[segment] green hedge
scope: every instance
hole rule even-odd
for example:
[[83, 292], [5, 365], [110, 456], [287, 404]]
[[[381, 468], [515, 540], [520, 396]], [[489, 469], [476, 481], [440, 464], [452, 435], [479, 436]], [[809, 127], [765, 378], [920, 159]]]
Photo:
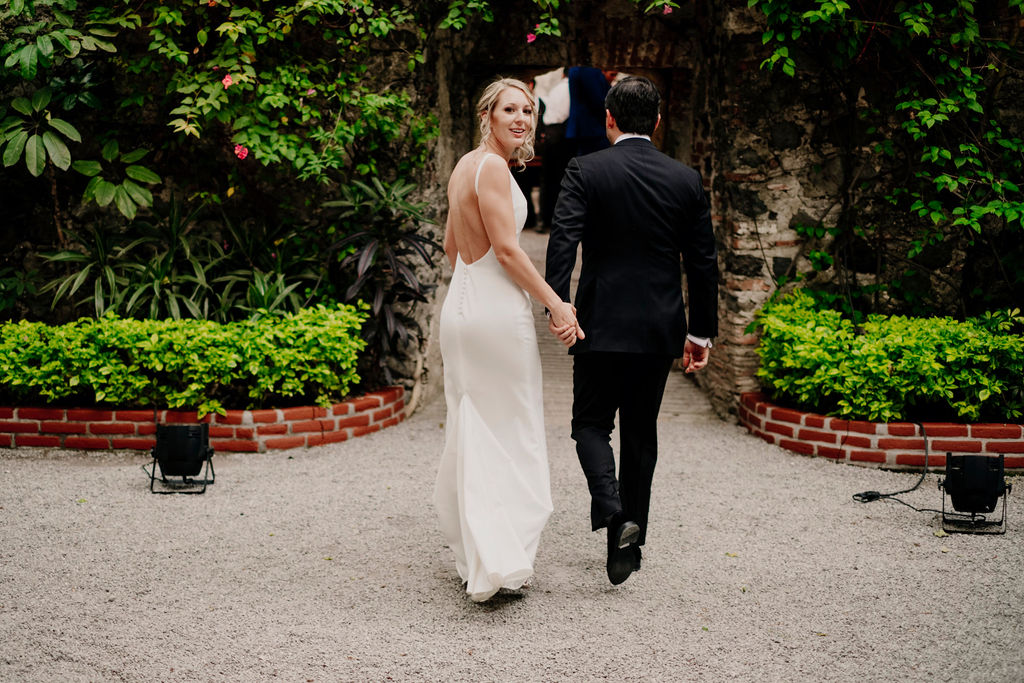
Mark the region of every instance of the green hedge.
[[244, 322], [223, 324], [197, 320], [132, 320], [111, 316], [56, 326], [24, 321], [0, 325], [0, 402], [9, 404], [104, 405], [198, 410], [203, 415], [231, 408], [252, 408], [314, 401], [323, 406], [342, 397], [359, 378], [356, 372], [357, 356], [366, 344], [358, 334], [366, 315], [350, 305], [320, 306], [284, 316], [267, 316]]
[[760, 334], [758, 379], [773, 400], [809, 411], [850, 418], [884, 422], [907, 420], [938, 420], [1018, 422], [1024, 412], [1024, 319], [1019, 310], [998, 312], [960, 322], [949, 318], [917, 318], [871, 315], [861, 327], [835, 310], [822, 310], [809, 295], [799, 290], [766, 304], [757, 317]]

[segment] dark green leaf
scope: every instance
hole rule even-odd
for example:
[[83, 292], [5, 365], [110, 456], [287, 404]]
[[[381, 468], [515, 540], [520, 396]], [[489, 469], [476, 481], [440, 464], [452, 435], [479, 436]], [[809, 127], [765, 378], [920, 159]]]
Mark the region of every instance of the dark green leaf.
[[88, 177], [92, 177], [97, 175], [102, 171], [102, 166], [98, 161], [88, 160], [78, 160], [73, 163], [72, 166], [76, 171]]
[[34, 44], [27, 44], [19, 52], [19, 59], [21, 66], [21, 76], [26, 80], [31, 80], [35, 78], [37, 69], [38, 57], [38, 47]]
[[118, 157], [119, 153], [119, 146], [116, 140], [112, 139], [105, 143], [101, 151], [101, 154], [104, 160], [112, 161]]
[[162, 178], [144, 166], [132, 165], [126, 168], [125, 172], [128, 177], [134, 180], [141, 182], [152, 184], [160, 183]]
[[105, 180], [100, 179], [95, 188], [94, 189], [94, 196], [97, 204], [102, 207], [107, 205], [113, 200], [115, 192], [116, 186]]
[[50, 159], [56, 167], [66, 171], [70, 167], [71, 161], [70, 153], [63, 141], [50, 131], [45, 131], [42, 136], [42, 140]]
[[37, 177], [42, 174], [45, 167], [46, 159], [46, 150], [41, 136], [34, 134], [27, 139], [25, 147], [25, 162], [28, 169], [32, 175]]
[[114, 198], [115, 203], [118, 209], [124, 216], [130, 220], [134, 219], [138, 208], [136, 204], [132, 199], [122, 184], [115, 187]]
[[35, 92], [32, 97], [32, 107], [35, 112], [40, 112], [48, 105], [52, 97], [52, 91], [48, 88], [42, 88]]
[[3, 156], [3, 162], [5, 167], [13, 166], [19, 161], [22, 155], [24, 148], [30, 133], [26, 130], [22, 130], [8, 143]]
[[38, 36], [36, 40], [36, 45], [40, 52], [44, 57], [49, 58], [53, 53], [53, 45], [51, 37], [44, 34]]
[[27, 98], [21, 97], [16, 97], [11, 103], [11, 107], [20, 113], [27, 116], [33, 113], [31, 102]]
[[50, 126], [62, 133], [67, 138], [75, 142], [81, 142], [81, 136], [77, 129], [69, 123], [61, 119], [51, 118], [48, 122]]
[[128, 194], [134, 202], [140, 206], [147, 207], [152, 205], [153, 197], [151, 192], [147, 189], [140, 186], [129, 180], [123, 180], [122, 185]]
[[[95, 190], [99, 183], [104, 182], [102, 178], [98, 176], [94, 176], [90, 180], [83, 192], [82, 198], [83, 202], [87, 202], [95, 198]], [[78, 162], [73, 162], [73, 168]]]
[[144, 148], [138, 148], [121, 156], [121, 162], [127, 164], [133, 164], [141, 159], [148, 154], [149, 150]]

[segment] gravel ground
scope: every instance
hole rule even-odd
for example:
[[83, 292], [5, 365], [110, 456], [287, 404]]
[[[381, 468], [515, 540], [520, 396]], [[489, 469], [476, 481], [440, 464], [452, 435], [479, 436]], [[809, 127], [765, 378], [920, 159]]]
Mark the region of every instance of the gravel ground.
[[[781, 680], [1024, 681], [1020, 523], [1021, 481], [1010, 498], [1010, 532], [1004, 536], [936, 535], [937, 517], [888, 502], [857, 504], [849, 495], [864, 490], [893, 491], [913, 484], [915, 475], [859, 468], [793, 455], [718, 420], [672, 415], [661, 424], [661, 453], [643, 569], [616, 588], [603, 576], [603, 534], [588, 532], [586, 489], [564, 424], [548, 424], [555, 512], [542, 540], [533, 587], [477, 605], [466, 599], [428, 502], [442, 438], [443, 406], [436, 400], [398, 427], [334, 446], [261, 455], [217, 454], [217, 482], [202, 496], [151, 496], [141, 456], [3, 450], [0, 468], [0, 681], [499, 680]], [[931, 474], [920, 489], [903, 497], [920, 508], [941, 502]]]
[[[671, 376], [660, 424], [661, 448], [643, 569], [615, 588], [604, 577], [604, 534], [589, 532], [587, 488], [568, 435], [569, 364], [555, 341], [541, 334], [548, 440], [555, 511], [542, 539], [532, 587], [475, 605], [465, 596], [429, 503], [443, 440], [444, 400], [430, 400], [401, 425], [342, 444], [283, 452], [215, 455], [217, 482], [202, 496], [150, 495], [143, 455], [0, 449], [0, 681], [602, 681], [1023, 681], [1024, 596], [1020, 477], [1009, 499], [1010, 531], [1004, 536], [938, 535], [938, 517], [889, 502], [859, 504], [850, 495], [865, 490], [894, 491], [910, 487], [918, 475], [861, 468], [793, 455], [716, 418], [699, 390], [679, 373]], [[919, 489], [902, 497], [919, 508], [940, 506], [936, 475], [929, 475]], [[536, 254], [543, 238], [523, 235]]]

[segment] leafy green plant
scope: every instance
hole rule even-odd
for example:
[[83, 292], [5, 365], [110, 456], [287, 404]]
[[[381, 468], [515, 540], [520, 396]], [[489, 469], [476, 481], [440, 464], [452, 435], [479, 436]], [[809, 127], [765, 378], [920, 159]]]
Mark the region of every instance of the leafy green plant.
[[6, 144], [3, 155], [4, 167], [10, 167], [23, 160], [30, 174], [37, 176], [42, 174], [48, 161], [61, 170], [67, 170], [71, 164], [71, 156], [67, 142], [81, 142], [81, 135], [75, 127], [63, 119], [53, 117], [47, 108], [53, 96], [50, 88], [42, 88], [36, 91], [31, 98], [19, 97], [12, 99], [10, 106], [15, 111], [0, 122], [0, 144]]
[[386, 185], [374, 177], [369, 185], [357, 180], [342, 188], [342, 199], [325, 202], [323, 207], [342, 209], [337, 221], [349, 228], [345, 237], [332, 244], [331, 251], [339, 250], [340, 267], [348, 276], [348, 285], [344, 292], [344, 301], [364, 300], [369, 305], [370, 317], [364, 329], [364, 336], [369, 343], [369, 361], [374, 372], [390, 383], [394, 381], [386, 361], [401, 345], [419, 338], [422, 332], [410, 312], [416, 302], [425, 302], [433, 286], [421, 281], [414, 271], [416, 256], [428, 267], [433, 264], [431, 251], [440, 249], [438, 242], [419, 232], [420, 225], [434, 223], [424, 215], [426, 204], [413, 204], [406, 198], [416, 188], [413, 184], [401, 181]]
[[959, 322], [947, 317], [917, 318], [869, 315], [861, 327], [835, 310], [822, 309], [808, 293], [799, 290], [767, 303], [757, 316], [760, 334], [758, 379], [775, 400], [817, 412], [850, 418], [877, 421], [921, 420], [1014, 421], [1024, 416], [1024, 318], [1019, 309], [997, 312]]
[[231, 408], [254, 408], [313, 401], [323, 406], [340, 399], [359, 379], [356, 368], [358, 356], [365, 343], [358, 335], [364, 317], [351, 306], [339, 305], [331, 308], [318, 306], [293, 315], [262, 317], [258, 320], [226, 324], [192, 320], [166, 321], [120, 319], [110, 315], [54, 327], [25, 321], [0, 325], [0, 400], [25, 404], [90, 404], [126, 407], [161, 407], [197, 410], [201, 415]]
[[127, 279], [125, 275], [126, 262], [141, 239], [121, 246], [115, 245], [112, 234], [90, 223], [88, 236], [68, 231], [74, 243], [71, 248], [43, 256], [48, 262], [71, 265], [70, 272], [56, 277], [42, 287], [41, 292], [54, 291], [51, 308], [66, 299], [72, 299], [78, 292], [92, 283], [91, 292], [84, 298], [71, 304], [75, 307], [85, 306], [91, 303], [96, 316], [102, 316], [108, 310], [118, 311], [124, 301]]
[[963, 282], [948, 278], [943, 283], [959, 301], [932, 302], [932, 310], [961, 314], [1020, 301], [1024, 291], [1024, 262], [1019, 251], [1000, 246], [1020, 241], [1024, 231], [1024, 144], [999, 92], [1021, 67], [1021, 52], [1012, 42], [1013, 15], [1024, 15], [1024, 0], [1002, 0], [998, 2], [910, 0], [893, 3], [854, 3], [830, 0], [748, 0], [766, 19], [763, 41], [772, 50], [761, 66], [794, 77], [799, 67], [820, 73], [822, 87], [831, 88], [842, 110], [835, 113], [853, 124], [843, 153], [845, 167], [888, 169], [875, 175], [872, 191], [888, 200], [904, 229], [899, 232], [871, 217], [869, 201], [856, 201], [871, 183], [848, 172], [837, 226], [844, 234], [831, 246], [831, 253], [808, 254], [814, 268], [828, 267], [829, 255], [840, 270], [840, 279], [855, 280], [843, 272], [842, 252], [852, 242], [854, 229], [872, 233], [874, 247], [886, 256], [877, 260], [877, 279], [897, 285], [889, 289], [889, 299], [906, 297], [907, 309], [920, 309], [932, 286], [909, 287], [909, 272], [935, 271], [919, 263], [928, 253], [945, 247], [967, 251], [967, 260], [996, 281], [987, 287], [971, 287], [969, 277]]
[[[286, 311], [294, 312], [301, 309], [303, 301], [300, 293], [295, 290], [303, 284], [301, 280], [289, 282], [282, 273], [267, 273], [257, 270], [233, 272], [216, 280], [214, 284], [225, 284], [220, 293], [223, 310], [239, 310], [247, 312], [254, 319], [267, 314], [274, 314]], [[244, 297], [236, 296], [232, 290], [235, 284], [244, 285]]]
[[35, 296], [38, 292], [40, 275], [39, 271], [34, 269], [30, 270], [21, 269], [8, 266], [0, 266], [0, 316], [9, 316], [11, 311], [23, 297]]
[[132, 221], [140, 207], [150, 207], [153, 202], [153, 194], [143, 184], [155, 185], [161, 182], [161, 178], [150, 169], [137, 163], [149, 153], [148, 149], [140, 148], [121, 154], [117, 140], [110, 140], [102, 147], [101, 156], [109, 166], [105, 169], [103, 163], [97, 161], [83, 160], [75, 161], [73, 166], [76, 171], [91, 178], [82, 195], [83, 202], [95, 201], [98, 206], [105, 207], [113, 201], [119, 212], [126, 218]]
[[179, 319], [183, 317], [206, 319], [212, 307], [213, 292], [210, 280], [224, 257], [222, 248], [203, 227], [201, 220], [204, 207], [200, 204], [188, 210], [176, 195], [172, 195], [167, 204], [151, 214], [151, 218], [137, 220], [132, 229], [138, 236], [139, 256], [126, 266], [128, 296], [123, 310], [125, 315], [157, 319], [164, 317]]

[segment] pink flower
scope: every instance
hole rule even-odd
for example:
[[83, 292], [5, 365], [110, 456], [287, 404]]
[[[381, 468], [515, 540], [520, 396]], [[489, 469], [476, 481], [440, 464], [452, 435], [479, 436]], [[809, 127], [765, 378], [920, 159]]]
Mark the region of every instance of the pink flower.
[[528, 33], [526, 37], [528, 43], [530, 43], [534, 42], [537, 38], [537, 36], [533, 33]]
[[306, 92], [307, 97], [308, 96], [312, 96], [316, 94], [316, 92], [314, 88], [309, 88]]
[[221, 81], [223, 85], [224, 89], [226, 89], [233, 84], [233, 80], [230, 74], [226, 74]]
[[240, 144], [236, 144], [234, 148], [234, 154], [241, 160], [246, 158], [249, 152], [248, 148]]
[[663, 9], [663, 14], [666, 15], [671, 14], [673, 11], [672, 7], [666, 6]]

